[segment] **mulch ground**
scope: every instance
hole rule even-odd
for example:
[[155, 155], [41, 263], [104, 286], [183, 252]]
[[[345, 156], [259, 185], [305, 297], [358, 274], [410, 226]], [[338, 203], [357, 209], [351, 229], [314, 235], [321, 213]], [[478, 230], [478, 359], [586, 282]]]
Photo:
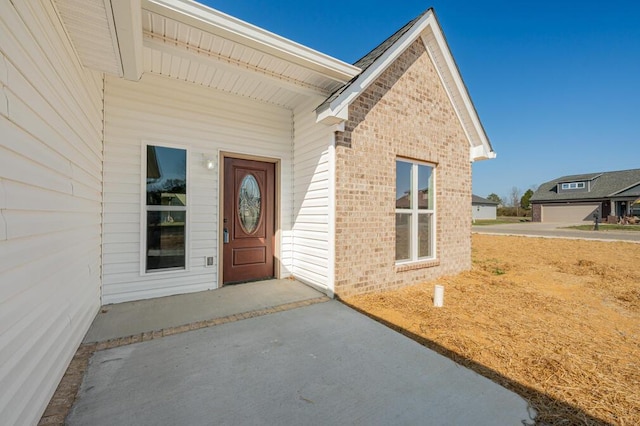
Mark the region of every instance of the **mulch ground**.
[[[485, 235], [473, 235], [473, 271], [407, 288], [347, 298], [344, 302], [525, 397], [539, 413], [537, 420], [540, 424], [563, 425], [640, 425], [640, 244]], [[435, 283], [445, 286], [444, 307], [434, 309], [432, 299]]]

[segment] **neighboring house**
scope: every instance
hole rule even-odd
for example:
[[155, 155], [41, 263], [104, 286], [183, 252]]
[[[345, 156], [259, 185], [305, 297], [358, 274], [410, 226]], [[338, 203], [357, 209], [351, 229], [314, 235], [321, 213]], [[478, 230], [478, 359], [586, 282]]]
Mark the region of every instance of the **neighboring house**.
[[470, 268], [471, 162], [495, 157], [432, 9], [424, 12], [352, 66], [192, 1], [172, 0], [47, 0], [2, 2], [0, 20], [0, 276], [0, 328], [0, 416], [5, 424], [36, 423], [101, 305], [218, 288], [228, 283], [274, 277], [293, 277], [328, 294], [341, 296], [417, 283]]
[[594, 221], [594, 214], [599, 220], [630, 215], [633, 203], [640, 198], [640, 168], [631, 170], [595, 173], [567, 176], [552, 180], [541, 185], [531, 198], [532, 210], [532, 221], [537, 222], [568, 222]]
[[499, 203], [494, 201], [483, 198], [476, 195], [472, 195], [472, 220], [496, 220], [497, 216], [497, 208]]

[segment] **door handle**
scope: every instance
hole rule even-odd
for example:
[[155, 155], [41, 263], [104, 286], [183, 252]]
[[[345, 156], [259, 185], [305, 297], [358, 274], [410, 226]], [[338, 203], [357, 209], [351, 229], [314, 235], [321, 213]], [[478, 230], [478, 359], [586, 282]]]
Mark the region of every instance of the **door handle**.
[[224, 244], [228, 244], [229, 242], [229, 232], [226, 225], [227, 221], [226, 217], [223, 221], [224, 222], [223, 235], [223, 242]]

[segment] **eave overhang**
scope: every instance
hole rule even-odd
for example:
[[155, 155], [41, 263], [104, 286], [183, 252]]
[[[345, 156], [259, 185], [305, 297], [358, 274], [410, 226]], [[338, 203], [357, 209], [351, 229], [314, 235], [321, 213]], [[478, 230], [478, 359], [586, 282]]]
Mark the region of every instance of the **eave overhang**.
[[288, 108], [294, 108], [310, 96], [325, 97], [360, 73], [360, 68], [331, 57], [193, 1], [178, 0], [54, 0], [63, 23], [81, 63], [88, 68], [134, 81], [139, 80], [143, 73], [154, 73]]
[[188, 2], [181, 0], [143, 0], [143, 8], [153, 13], [173, 19], [208, 33], [298, 65], [326, 76], [340, 82], [348, 81], [360, 72], [359, 68], [329, 56], [223, 13], [196, 2]]

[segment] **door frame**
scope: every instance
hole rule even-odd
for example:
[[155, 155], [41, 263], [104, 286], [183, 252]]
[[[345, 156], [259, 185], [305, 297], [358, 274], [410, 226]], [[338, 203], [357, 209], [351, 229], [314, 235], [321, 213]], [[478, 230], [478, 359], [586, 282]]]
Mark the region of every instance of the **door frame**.
[[279, 280], [281, 276], [281, 266], [280, 262], [281, 256], [281, 158], [268, 157], [225, 151], [219, 151], [218, 168], [218, 215], [217, 219], [218, 225], [218, 245], [217, 268], [217, 288], [223, 287], [223, 273], [224, 261], [223, 257], [224, 243], [223, 238], [224, 196], [225, 179], [224, 174], [224, 168], [225, 158], [241, 159], [275, 164], [275, 174], [274, 225], [274, 277]]

